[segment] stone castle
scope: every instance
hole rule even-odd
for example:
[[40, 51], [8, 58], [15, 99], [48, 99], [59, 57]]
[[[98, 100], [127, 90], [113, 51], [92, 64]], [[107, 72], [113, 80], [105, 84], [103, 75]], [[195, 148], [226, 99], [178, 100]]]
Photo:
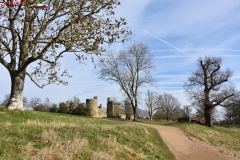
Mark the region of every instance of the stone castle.
[[120, 104], [119, 102], [111, 101], [111, 99], [109, 98], [107, 98], [107, 118], [112, 118], [129, 119], [133, 119], [132, 107], [130, 102], [125, 101], [125, 105], [124, 103], [125, 108], [124, 109], [120, 109]]
[[[129, 119], [133, 119], [132, 108], [130, 103], [126, 101], [125, 104], [125, 109], [120, 109], [120, 102], [113, 101], [109, 98], [107, 98], [107, 109], [102, 106], [102, 104], [101, 103], [98, 107], [98, 101], [97, 96], [93, 96], [95, 97], [92, 99], [86, 99], [86, 103], [81, 103], [82, 104], [86, 105], [87, 104], [91, 109], [91, 115], [92, 117], [107, 118], [114, 118]], [[75, 103], [74, 101], [72, 105], [68, 101], [68, 106], [71, 106], [69, 110], [71, 113], [71, 110], [75, 108], [78, 105], [76, 104], [80, 104], [80, 101], [78, 98]]]
[[102, 117], [100, 118], [104, 117], [108, 117], [107, 116], [106, 110], [102, 105], [101, 103], [99, 107], [98, 105], [98, 101], [97, 96], [93, 96], [95, 97], [92, 99], [86, 99], [86, 104], [88, 104], [91, 109], [91, 116], [94, 117]]

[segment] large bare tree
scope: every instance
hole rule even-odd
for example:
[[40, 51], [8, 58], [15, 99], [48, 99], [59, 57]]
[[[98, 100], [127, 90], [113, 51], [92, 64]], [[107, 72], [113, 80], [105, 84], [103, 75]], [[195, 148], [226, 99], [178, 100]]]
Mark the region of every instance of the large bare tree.
[[175, 120], [177, 118], [181, 116], [181, 112], [180, 103], [177, 99], [170, 94], [168, 94], [164, 93], [163, 95], [159, 95], [158, 100], [159, 98], [158, 103], [158, 110], [164, 114], [167, 121], [171, 118], [171, 119]]
[[150, 71], [154, 68], [152, 61], [153, 57], [149, 50], [147, 45], [139, 42], [138, 44], [137, 42], [125, 49], [117, 53], [111, 52], [107, 54], [105, 59], [100, 62], [100, 74], [99, 78], [103, 80], [116, 82], [124, 92], [128, 98], [131, 103], [133, 110], [134, 117], [133, 121], [135, 121], [137, 117], [136, 118], [136, 113], [138, 106], [139, 88], [145, 84], [150, 84], [154, 82], [153, 78]]
[[204, 58], [199, 58], [198, 61], [198, 67], [197, 71], [193, 72], [191, 76], [189, 77], [187, 82], [184, 85], [185, 90], [192, 101], [201, 105], [204, 109], [205, 124], [210, 127], [212, 126], [212, 111], [214, 107], [219, 106], [227, 107], [231, 105], [231, 103], [224, 103], [227, 99], [233, 96], [234, 96], [235, 90], [234, 85], [233, 85], [229, 83], [225, 83], [232, 77], [232, 73], [233, 72], [228, 69], [224, 71], [220, 70], [222, 61], [222, 59], [218, 57], [211, 57], [207, 56]]
[[[45, 4], [49, 5], [46, 9], [34, 8], [30, 5], [37, 2], [30, 0], [26, 0], [27, 5], [17, 5], [19, 6], [6, 5], [0, 8], [0, 62], [9, 72], [11, 79], [11, 88], [10, 99], [7, 105], [8, 109], [24, 109], [22, 104], [24, 84], [26, 74], [38, 87], [42, 88], [47, 85], [54, 83], [67, 85], [67, 81], [63, 77], [70, 77], [66, 69], [61, 69], [60, 60], [66, 53], [76, 55], [76, 60], [81, 61], [86, 59], [86, 55], [90, 54], [93, 60], [93, 55], [100, 55], [105, 50], [100, 45], [104, 43], [111, 44], [117, 41], [124, 42], [131, 33], [128, 29], [124, 18], [114, 18], [114, 8], [120, 4], [119, 0], [46, 0]], [[31, 68], [28, 67], [33, 64]]]
[[145, 101], [145, 103], [148, 109], [148, 113], [150, 121], [152, 121], [153, 116], [154, 112], [158, 109], [158, 104], [159, 98], [158, 94], [152, 91], [148, 90], [146, 94]]

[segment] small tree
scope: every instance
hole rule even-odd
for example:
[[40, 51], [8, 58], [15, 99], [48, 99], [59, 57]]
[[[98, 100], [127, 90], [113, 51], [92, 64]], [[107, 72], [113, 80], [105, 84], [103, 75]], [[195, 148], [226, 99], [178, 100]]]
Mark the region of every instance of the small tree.
[[179, 111], [181, 114], [180, 109], [180, 102], [170, 94], [168, 94], [164, 93], [164, 94], [159, 96], [158, 107], [161, 112], [164, 113], [165, 117], [167, 120], [168, 121], [171, 117], [173, 120], [176, 119], [176, 115], [179, 116]]
[[145, 99], [145, 103], [148, 109], [148, 113], [150, 121], [152, 121], [153, 115], [156, 110], [157, 110], [158, 106], [158, 104], [157, 106], [159, 98], [157, 94], [158, 93], [153, 92], [149, 90], [148, 89]]
[[157, 119], [161, 120], [166, 118], [165, 114], [158, 109], [154, 114], [153, 117], [153, 119]]
[[28, 107], [34, 109], [32, 110], [36, 110], [38, 106], [42, 104], [42, 103], [40, 98], [34, 97], [35, 98], [31, 98], [29, 102]]
[[99, 78], [103, 80], [116, 82], [124, 92], [128, 98], [131, 103], [133, 111], [134, 117], [133, 121], [137, 119], [136, 113], [138, 106], [139, 88], [145, 84], [151, 84], [154, 82], [152, 76], [150, 72], [154, 67], [152, 61], [153, 57], [148, 48], [148, 46], [142, 43], [135, 43], [129, 47], [125, 50], [123, 50], [117, 53], [110, 52], [107, 54], [105, 59], [102, 59], [99, 65], [100, 67], [100, 74]]
[[148, 110], [139, 108], [137, 110], [137, 118], [139, 119], [143, 119], [148, 118], [149, 114], [148, 116]]
[[56, 103], [52, 103], [50, 107], [49, 106], [49, 111], [54, 113], [57, 112], [58, 108], [58, 107]]
[[192, 101], [195, 102], [204, 108], [205, 124], [210, 127], [212, 126], [212, 111], [216, 106], [220, 106], [227, 107], [231, 105], [231, 103], [224, 103], [227, 99], [233, 96], [235, 92], [235, 88], [232, 84], [226, 83], [232, 76], [232, 70], [231, 72], [228, 68], [224, 71], [220, 71], [222, 61], [221, 58], [217, 57], [205, 57], [204, 59], [200, 58], [198, 60], [198, 67], [197, 71], [192, 73], [192, 74], [188, 79], [188, 83], [187, 81], [184, 85], [185, 90]]
[[62, 102], [60, 103], [59, 104], [59, 108], [57, 112], [60, 113], [69, 113], [69, 108], [66, 103]]
[[192, 111], [191, 106], [185, 105], [183, 107], [183, 115], [181, 116], [186, 117], [190, 117]]
[[75, 108], [74, 113], [76, 115], [87, 116], [91, 116], [91, 109], [88, 104], [85, 104], [85, 105], [81, 103], [82, 104], [80, 104]]

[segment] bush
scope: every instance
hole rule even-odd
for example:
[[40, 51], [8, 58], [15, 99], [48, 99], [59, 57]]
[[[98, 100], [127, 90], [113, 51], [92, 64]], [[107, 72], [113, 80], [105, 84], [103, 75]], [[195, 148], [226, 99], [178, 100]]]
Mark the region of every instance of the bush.
[[72, 114], [77, 115], [86, 116], [90, 116], [91, 114], [91, 110], [89, 106], [90, 105], [85, 104], [87, 105], [81, 104], [79, 104], [72, 112]]
[[49, 110], [50, 109], [46, 106], [42, 104], [40, 104], [34, 107], [33, 108], [34, 112], [35, 111], [48, 112]]
[[66, 103], [62, 102], [59, 104], [59, 108], [57, 112], [60, 113], [68, 113], [69, 112], [69, 108]]
[[58, 109], [57, 104], [53, 103], [51, 107], [49, 107], [49, 111], [51, 112], [55, 112], [53, 113], [57, 112]]

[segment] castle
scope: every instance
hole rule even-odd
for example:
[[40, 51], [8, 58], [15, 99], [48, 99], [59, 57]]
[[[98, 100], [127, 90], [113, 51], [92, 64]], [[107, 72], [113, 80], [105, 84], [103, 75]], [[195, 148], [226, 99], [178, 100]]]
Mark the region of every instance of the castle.
[[120, 104], [119, 102], [111, 101], [111, 99], [109, 98], [107, 98], [107, 118], [112, 118], [129, 119], [133, 119], [132, 106], [130, 102], [126, 101], [125, 102], [124, 106], [126, 107], [124, 109], [120, 109]]
[[[131, 103], [130, 103], [126, 101], [125, 104], [125, 109], [120, 109], [120, 102], [113, 101], [109, 98], [107, 98], [107, 109], [102, 106], [102, 104], [101, 103], [98, 107], [98, 101], [97, 96], [93, 96], [95, 97], [92, 99], [86, 99], [86, 103], [81, 103], [81, 104], [88, 105], [88, 106], [91, 110], [91, 114], [89, 114], [93, 117], [106, 118], [104, 117], [110, 118], [114, 118], [129, 119], [133, 119], [133, 117]], [[70, 112], [79, 104], [80, 104], [80, 100], [78, 99], [75, 100], [75, 101], [71, 103], [67, 102], [67, 103], [69, 107], [69, 112]]]
[[104, 117], [107, 117], [107, 113], [106, 110], [102, 105], [101, 103], [99, 107], [98, 105], [98, 101], [97, 96], [93, 96], [95, 97], [92, 99], [86, 99], [86, 104], [88, 104], [91, 109], [91, 116], [94, 117], [102, 117], [100, 118]]

